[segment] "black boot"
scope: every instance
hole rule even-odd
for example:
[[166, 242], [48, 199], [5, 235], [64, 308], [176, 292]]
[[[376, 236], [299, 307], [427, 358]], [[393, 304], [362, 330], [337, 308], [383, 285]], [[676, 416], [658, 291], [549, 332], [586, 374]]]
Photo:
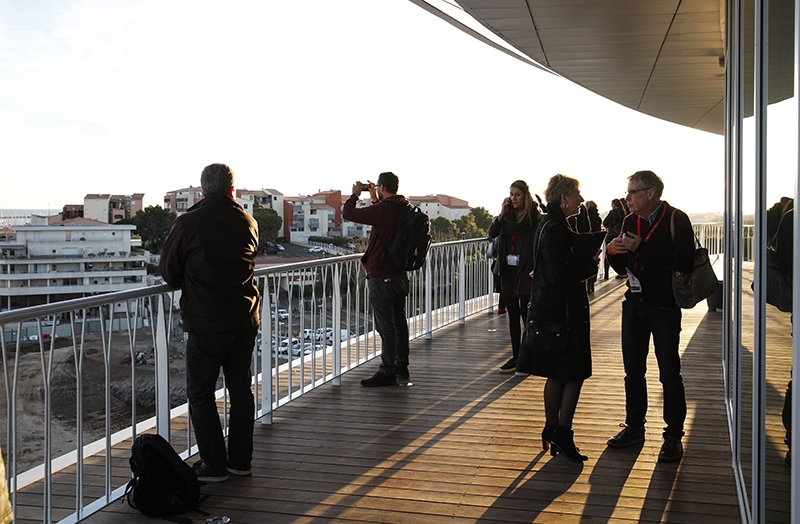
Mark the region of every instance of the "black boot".
[[562, 426], [558, 426], [555, 431], [552, 437], [551, 444], [552, 444], [551, 455], [555, 455], [559, 452], [563, 454], [569, 459], [576, 462], [586, 461], [589, 457], [580, 454], [574, 443], [574, 434], [573, 430]]
[[551, 440], [556, 429], [556, 426], [546, 425], [542, 431], [542, 442], [543, 450], [548, 451], [548, 444]]

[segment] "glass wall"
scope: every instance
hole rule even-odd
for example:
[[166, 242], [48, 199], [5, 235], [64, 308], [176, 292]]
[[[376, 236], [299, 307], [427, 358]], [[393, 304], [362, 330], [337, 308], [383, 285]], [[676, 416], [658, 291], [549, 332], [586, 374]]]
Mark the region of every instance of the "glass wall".
[[[791, 310], [767, 302], [767, 285], [781, 276], [777, 273], [767, 280], [768, 260], [789, 256], [782, 270], [790, 275], [793, 267], [793, 212], [788, 213], [796, 193], [798, 155], [797, 138], [798, 112], [794, 94], [795, 60], [795, 7], [792, 1], [734, 0], [728, 3], [726, 59], [726, 290], [724, 339], [726, 384], [735, 472], [739, 484], [744, 520], [748, 522], [796, 522], [800, 515], [791, 505], [797, 498], [797, 481], [793, 482], [788, 451], [793, 440], [787, 431], [792, 406], [785, 407], [792, 366], [794, 345]], [[743, 258], [744, 224], [754, 224], [755, 257], [753, 263]]]

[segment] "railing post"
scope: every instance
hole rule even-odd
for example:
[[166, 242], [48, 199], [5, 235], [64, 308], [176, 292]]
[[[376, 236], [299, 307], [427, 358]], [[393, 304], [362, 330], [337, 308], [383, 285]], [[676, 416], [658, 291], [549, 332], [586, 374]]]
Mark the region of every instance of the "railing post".
[[[341, 386], [341, 323], [341, 288], [342, 268], [342, 264], [335, 264], [333, 268], [332, 283], [333, 281], [332, 298], [332, 325], [333, 329], [332, 334], [332, 355], [333, 359], [332, 368], [332, 373], [333, 377], [331, 382], [333, 386]], [[349, 323], [347, 327], [348, 335], [350, 332]]]
[[465, 252], [466, 248], [465, 244], [459, 244], [458, 248], [459, 250], [458, 277], [458, 297], [459, 307], [458, 324], [463, 326], [465, 322], [466, 310], [466, 259]]
[[[262, 425], [267, 425], [272, 424], [273, 388], [273, 369], [277, 369], [277, 352], [278, 336], [274, 336], [275, 344], [275, 348], [273, 352], [273, 337], [272, 328], [273, 326], [271, 314], [271, 298], [269, 276], [264, 276], [264, 287], [262, 303], [261, 324], [261, 374], [262, 378], [261, 391], [261, 398], [262, 414], [261, 421]], [[275, 305], [275, 314], [277, 317], [277, 302]]]
[[433, 317], [432, 294], [433, 278], [431, 266], [431, 257], [429, 256], [426, 260], [425, 273], [425, 339], [432, 339], [432, 315]]
[[163, 293], [157, 301], [158, 305], [156, 332], [155, 362], [156, 374], [156, 383], [155, 387], [156, 399], [156, 432], [169, 441], [170, 437], [170, 404], [169, 381], [169, 359], [164, 305], [165, 301]]

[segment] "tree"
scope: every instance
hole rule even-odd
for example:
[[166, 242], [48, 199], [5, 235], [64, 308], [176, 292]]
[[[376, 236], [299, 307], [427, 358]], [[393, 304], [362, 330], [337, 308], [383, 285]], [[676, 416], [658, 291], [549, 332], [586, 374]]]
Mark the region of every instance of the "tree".
[[444, 242], [458, 239], [460, 236], [459, 230], [454, 222], [444, 217], [437, 217], [431, 221], [430, 227], [431, 231], [432, 242]]
[[460, 233], [461, 238], [471, 239], [474, 238], [482, 238], [487, 236], [487, 230], [483, 230], [476, 225], [475, 215], [470, 213], [465, 215], [464, 215], [454, 222]]
[[254, 203], [253, 212], [253, 216], [258, 224], [259, 230], [259, 246], [265, 246], [267, 242], [274, 242], [280, 232], [282, 225], [282, 220], [276, 211], [272, 209], [261, 207], [258, 203]]
[[173, 222], [177, 215], [167, 211], [157, 205], [155, 206], [148, 206], [143, 210], [138, 211], [134, 217], [117, 222], [119, 224], [131, 224], [136, 226], [136, 230], [141, 238], [143, 247], [152, 253], [160, 253], [161, 246], [169, 233]]
[[488, 232], [488, 229], [494, 217], [483, 207], [477, 207], [471, 209], [470, 213], [475, 217], [475, 223], [477, 227], [485, 232]]

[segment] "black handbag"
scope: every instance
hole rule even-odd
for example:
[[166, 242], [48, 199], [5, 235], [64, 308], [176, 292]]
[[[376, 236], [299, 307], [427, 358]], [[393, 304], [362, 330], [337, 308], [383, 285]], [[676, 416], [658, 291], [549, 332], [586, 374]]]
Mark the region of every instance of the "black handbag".
[[[567, 301], [566, 308], [566, 322], [540, 321], [531, 319], [531, 309], [532, 301], [529, 301], [527, 319], [521, 342], [520, 357], [525, 351], [529, 354], [536, 353], [542, 353], [557, 354], [565, 352], [568, 346], [569, 336], [569, 307]], [[534, 274], [537, 265], [539, 242], [544, 230], [544, 225], [537, 239], [534, 249], [534, 261], [532, 275]], [[518, 361], [518, 369], [521, 367]]]

